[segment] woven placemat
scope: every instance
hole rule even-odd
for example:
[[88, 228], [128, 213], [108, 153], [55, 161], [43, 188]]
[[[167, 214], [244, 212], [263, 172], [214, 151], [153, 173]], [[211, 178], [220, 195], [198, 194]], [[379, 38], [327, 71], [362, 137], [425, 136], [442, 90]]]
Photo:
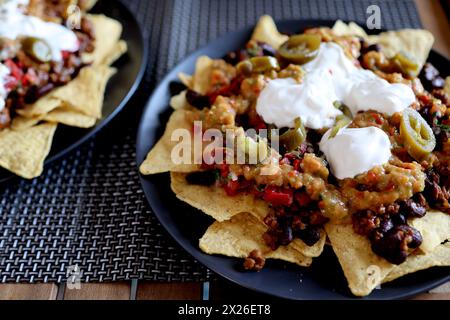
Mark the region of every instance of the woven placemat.
[[135, 137], [141, 111], [153, 87], [173, 66], [190, 52], [224, 33], [254, 24], [261, 14], [271, 14], [275, 19], [312, 18], [353, 20], [362, 23], [366, 20], [366, 7], [375, 4], [381, 6], [382, 28], [420, 27], [420, 22], [413, 1], [407, 0], [388, 1], [304, 0], [231, 0], [227, 1], [179, 0], [160, 1], [144, 0], [123, 1], [135, 14], [144, 31], [150, 45], [149, 64], [142, 85], [124, 113], [116, 119], [102, 132], [65, 158], [48, 166], [41, 177], [31, 181], [13, 180], [0, 187], [0, 282], [65, 282], [68, 267], [79, 265], [83, 281], [113, 281], [137, 278], [141, 279], [165, 281], [203, 281], [211, 278], [212, 273], [202, 266], [181, 249], [167, 234], [159, 224], [147, 204], [140, 186], [135, 159]]

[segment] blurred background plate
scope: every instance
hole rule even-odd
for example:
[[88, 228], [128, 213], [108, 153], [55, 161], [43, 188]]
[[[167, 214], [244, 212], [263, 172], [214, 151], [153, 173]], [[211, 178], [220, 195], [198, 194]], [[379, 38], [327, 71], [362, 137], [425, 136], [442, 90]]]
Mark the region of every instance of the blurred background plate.
[[[348, 290], [346, 281], [336, 257], [328, 245], [320, 257], [315, 259], [310, 268], [304, 268], [291, 264], [269, 260], [261, 272], [243, 272], [242, 267], [243, 259], [237, 259], [205, 254], [198, 248], [198, 241], [213, 220], [201, 212], [178, 200], [170, 188], [170, 178], [167, 173], [149, 176], [140, 176], [145, 195], [156, 216], [167, 231], [181, 246], [200, 262], [218, 274], [244, 287], [260, 292], [290, 299], [355, 299]], [[174, 68], [159, 85], [145, 107], [137, 136], [137, 164], [141, 163], [151, 148], [162, 135], [168, 118], [172, 111], [169, 105], [171, 83], [178, 82], [177, 73], [184, 72], [191, 75], [194, 71], [195, 61], [199, 56], [206, 55], [215, 58], [220, 58], [230, 51], [243, 47], [251, 35], [253, 27], [240, 31], [226, 34], [190, 55]], [[433, 268], [406, 276], [391, 283], [382, 286], [381, 290], [375, 289], [372, 294], [364, 299], [398, 299], [408, 297], [430, 289], [450, 280], [450, 268]], [[332, 26], [335, 21], [325, 20], [296, 20], [277, 23], [280, 31], [288, 33], [297, 32], [307, 27], [318, 26]], [[429, 59], [445, 76], [450, 68], [450, 61], [437, 53], [431, 52]]]
[[[117, 61], [112, 65], [117, 68], [117, 72], [110, 80], [106, 88], [103, 109], [103, 115], [93, 128], [86, 129], [71, 127], [63, 125], [59, 125], [55, 135], [50, 153], [45, 162], [46, 165], [62, 157], [79, 146], [99, 131], [123, 110], [129, 100], [135, 92], [139, 85], [144, 74], [147, 62], [148, 50], [148, 46], [144, 38], [141, 30], [133, 14], [120, 2], [116, 0], [111, 1], [100, 0], [90, 12], [96, 14], [103, 14], [119, 21], [123, 27], [122, 39], [126, 41], [128, 46], [128, 51]], [[0, 169], [0, 183], [16, 176], [5, 169]]]

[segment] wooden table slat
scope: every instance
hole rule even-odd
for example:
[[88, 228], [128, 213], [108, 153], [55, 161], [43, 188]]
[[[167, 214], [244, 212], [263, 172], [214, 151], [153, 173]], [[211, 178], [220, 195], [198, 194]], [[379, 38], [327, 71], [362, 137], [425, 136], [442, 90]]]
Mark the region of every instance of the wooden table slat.
[[161, 283], [144, 281], [140, 281], [138, 285], [137, 294], [137, 300], [200, 300], [202, 296], [202, 283]]
[[0, 284], [0, 300], [55, 300], [57, 295], [58, 290], [58, 286], [55, 284]]
[[64, 300], [129, 300], [130, 298], [131, 282], [118, 282], [116, 283], [82, 283], [80, 289], [69, 289], [67, 286], [65, 289], [64, 296]]

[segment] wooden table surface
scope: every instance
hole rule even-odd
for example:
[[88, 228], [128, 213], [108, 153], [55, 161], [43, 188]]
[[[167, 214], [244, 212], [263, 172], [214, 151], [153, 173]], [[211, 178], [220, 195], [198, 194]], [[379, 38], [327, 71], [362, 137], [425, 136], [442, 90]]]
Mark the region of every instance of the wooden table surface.
[[[145, 281], [132, 280], [123, 282], [81, 284], [81, 289], [69, 289], [63, 284], [0, 284], [0, 300], [11, 299], [60, 300], [95, 299], [104, 300], [108, 299], [125, 300], [154, 300], [177, 299], [196, 300], [203, 299], [218, 300], [258, 298], [263, 299], [267, 297], [239, 287], [225, 280], [221, 280], [209, 283], [160, 283]], [[433, 33], [436, 40], [434, 48], [445, 56], [450, 57], [450, 27], [448, 19], [441, 4], [445, 1], [450, 8], [450, 0], [415, 0], [424, 27]], [[446, 284], [427, 293], [422, 294], [414, 298], [424, 300], [441, 299], [450, 300], [450, 283]]]

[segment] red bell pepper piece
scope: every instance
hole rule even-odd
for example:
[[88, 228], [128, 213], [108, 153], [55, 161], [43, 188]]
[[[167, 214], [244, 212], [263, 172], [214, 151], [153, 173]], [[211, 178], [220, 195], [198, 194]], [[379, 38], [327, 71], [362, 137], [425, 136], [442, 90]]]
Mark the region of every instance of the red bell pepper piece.
[[263, 200], [270, 202], [272, 205], [277, 206], [288, 206], [292, 205], [293, 201], [293, 190], [291, 189], [283, 189], [271, 186], [267, 186], [264, 192]]

